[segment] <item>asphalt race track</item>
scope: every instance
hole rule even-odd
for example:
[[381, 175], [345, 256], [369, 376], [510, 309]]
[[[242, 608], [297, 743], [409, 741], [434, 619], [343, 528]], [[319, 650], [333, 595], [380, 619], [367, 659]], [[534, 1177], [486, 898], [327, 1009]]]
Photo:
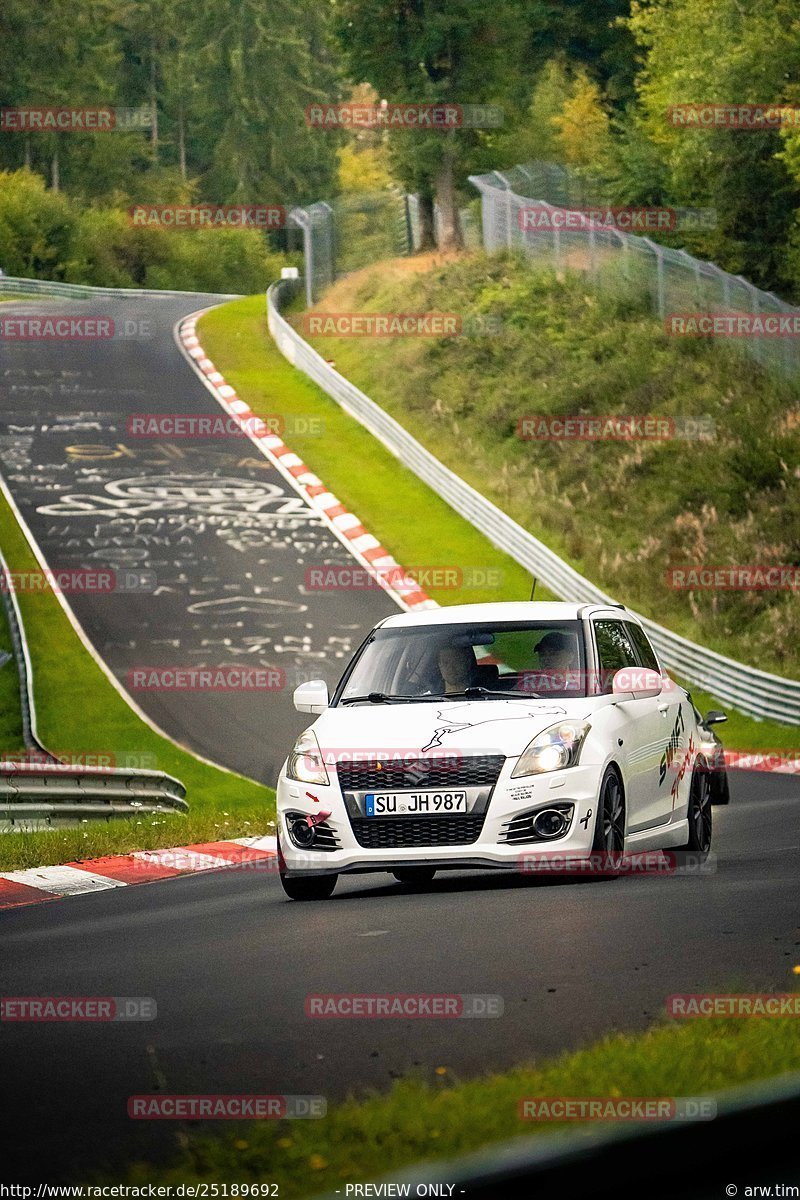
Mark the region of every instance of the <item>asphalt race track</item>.
[[[136, 667], [277, 667], [287, 682], [280, 690], [209, 692], [131, 690], [132, 697], [171, 737], [212, 759], [273, 786], [285, 754], [308, 721], [292, 710], [291, 690], [301, 680], [323, 676], [332, 685], [368, 630], [382, 617], [399, 610], [383, 590], [305, 592], [307, 567], [356, 562], [336, 536], [247, 438], [145, 438], [130, 434], [128, 420], [139, 413], [225, 415], [176, 347], [172, 329], [181, 317], [215, 302], [215, 296], [158, 297], [3, 303], [2, 316], [56, 314], [113, 318], [115, 337], [82, 341], [0, 341], [0, 470], [51, 568], [111, 569], [127, 590], [69, 595], [68, 601], [96, 649], [124, 686]], [[115, 753], [115, 747], [97, 746], [98, 753]], [[275, 396], [274, 412], [281, 413], [281, 396]]]
[[[6, 1101], [4, 1179], [25, 1181], [32, 1177], [62, 1182], [141, 1158], [156, 1161], [175, 1153], [180, 1122], [129, 1120], [125, 1103], [132, 1093], [297, 1093], [341, 1097], [350, 1090], [387, 1089], [396, 1078], [418, 1070], [428, 1079], [440, 1064], [461, 1078], [576, 1047], [611, 1029], [641, 1029], [656, 1021], [670, 992], [790, 990], [800, 942], [800, 780], [788, 776], [735, 772], [730, 807], [714, 809], [716, 871], [698, 877], [547, 881], [508, 874], [441, 875], [422, 894], [407, 893], [386, 874], [341, 880], [331, 901], [313, 904], [287, 902], [273, 873], [237, 870], [210, 872], [0, 913], [0, 992], [5, 995], [152, 996], [159, 1014], [150, 1024], [1, 1024], [0, 1052]], [[487, 1020], [318, 1020], [305, 1017], [305, 996], [324, 993], [492, 993], [504, 997], [504, 1016]]]
[[[173, 1121], [134, 1121], [127, 1117], [127, 1097], [144, 1093], [315, 1093], [331, 1099], [378, 1090], [415, 1071], [430, 1079], [438, 1065], [460, 1079], [577, 1047], [612, 1029], [636, 1030], [653, 1024], [671, 992], [789, 989], [800, 943], [800, 778], [735, 771], [730, 808], [715, 809], [715, 870], [689, 877], [643, 877], [615, 880], [546, 880], [509, 874], [445, 874], [420, 893], [408, 892], [385, 874], [341, 879], [332, 901], [311, 905], [286, 902], [273, 870], [228, 869], [0, 912], [0, 994], [7, 996], [147, 996], [156, 999], [158, 1018], [145, 1024], [1, 1023], [0, 1034], [4, 1116], [3, 1181], [85, 1181], [102, 1168], [119, 1172], [129, 1161], [169, 1159], [184, 1127]], [[122, 682], [135, 666], [277, 666], [293, 681], [322, 674], [332, 683], [368, 627], [397, 607], [383, 591], [306, 593], [304, 577], [308, 564], [352, 562], [343, 546], [248, 442], [131, 439], [127, 419], [136, 413], [222, 413], [175, 347], [172, 327], [180, 317], [213, 301], [211, 296], [3, 305], [3, 312], [101, 313], [131, 324], [136, 336], [105, 341], [4, 343], [0, 373], [0, 470], [53, 569], [96, 566], [156, 575], [151, 589], [71, 597], [72, 607], [97, 650]], [[273, 693], [135, 692], [135, 699], [162, 728], [197, 751], [270, 783], [303, 719], [292, 711], [289, 688]], [[487, 993], [503, 997], [504, 1016], [485, 1020], [313, 1020], [303, 1006], [310, 993]]]

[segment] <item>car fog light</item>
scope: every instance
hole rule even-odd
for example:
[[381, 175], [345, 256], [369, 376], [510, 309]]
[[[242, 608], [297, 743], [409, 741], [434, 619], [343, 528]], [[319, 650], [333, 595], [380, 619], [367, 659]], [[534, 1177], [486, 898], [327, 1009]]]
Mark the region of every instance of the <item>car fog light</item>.
[[290, 833], [292, 840], [298, 847], [306, 849], [312, 846], [315, 840], [316, 834], [315, 828], [309, 819], [304, 817], [294, 820], [290, 826]]
[[559, 837], [567, 828], [568, 822], [564, 814], [556, 809], [546, 809], [537, 814], [533, 822], [534, 832], [540, 837], [544, 839]]

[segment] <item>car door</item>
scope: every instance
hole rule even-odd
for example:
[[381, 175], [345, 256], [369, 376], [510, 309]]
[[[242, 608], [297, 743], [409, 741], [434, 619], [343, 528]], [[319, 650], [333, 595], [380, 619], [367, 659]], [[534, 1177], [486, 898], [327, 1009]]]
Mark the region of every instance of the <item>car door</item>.
[[[674, 686], [665, 688], [656, 701], [656, 707], [661, 719], [655, 735], [660, 739], [660, 747], [650, 787], [655, 790], [655, 799], [651, 802], [652, 820], [648, 824], [661, 824], [671, 819], [677, 801], [681, 767], [685, 758], [693, 722], [688, 719], [690, 715], [688, 701], [680, 689]], [[655, 653], [643, 628], [634, 621], [625, 622], [626, 629], [637, 655], [637, 665], [663, 673]]]
[[[621, 762], [625, 775], [628, 834], [667, 822], [671, 814], [671, 804], [665, 805], [664, 794], [669, 798], [669, 788], [658, 787], [659, 763], [664, 749], [666, 721], [659, 708], [661, 697], [620, 700], [616, 707], [620, 722], [615, 732], [617, 746], [613, 747]], [[597, 616], [592, 622], [603, 691], [610, 693], [614, 673], [623, 668], [642, 666], [636, 649], [622, 619]]]

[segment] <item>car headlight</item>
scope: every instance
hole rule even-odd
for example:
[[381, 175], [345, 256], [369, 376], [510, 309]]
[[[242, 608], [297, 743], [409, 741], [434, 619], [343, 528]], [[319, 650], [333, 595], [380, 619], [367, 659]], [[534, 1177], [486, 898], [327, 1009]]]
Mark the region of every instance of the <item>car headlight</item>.
[[312, 730], [308, 729], [298, 737], [287, 759], [287, 777], [300, 782], [321, 785], [329, 785], [329, 779], [316, 736]]
[[555, 771], [576, 765], [578, 761], [582, 745], [591, 727], [588, 722], [579, 720], [562, 720], [543, 731], [532, 740], [521, 755], [512, 773], [511, 778]]

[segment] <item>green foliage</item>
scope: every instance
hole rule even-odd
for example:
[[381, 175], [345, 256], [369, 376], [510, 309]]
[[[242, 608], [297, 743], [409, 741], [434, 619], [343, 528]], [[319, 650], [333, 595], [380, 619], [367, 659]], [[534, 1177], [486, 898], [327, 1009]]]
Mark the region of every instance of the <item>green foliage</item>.
[[[716, 103], [796, 104], [800, 98], [800, 19], [791, 0], [763, 6], [756, 0], [719, 0], [710, 7], [707, 0], [650, 0], [632, 4], [628, 19], [621, 5], [611, 24], [630, 41], [610, 39], [608, 61], [574, 38], [541, 37], [536, 48], [549, 47], [550, 57], [538, 70], [525, 116], [517, 114], [507, 130], [494, 139], [484, 170], [539, 159], [573, 164], [593, 185], [585, 199], [599, 203], [709, 208], [716, 211], [716, 228], [661, 235], [661, 239], [793, 299], [800, 297], [800, 128], [792, 122], [780, 130], [756, 132], [727, 129], [689, 129], [670, 124], [666, 110], [672, 105]], [[638, 50], [636, 77], [627, 75], [617, 56], [625, 44]], [[571, 6], [562, 23], [550, 27], [564, 35], [578, 6]], [[548, 28], [547, 18], [536, 5], [528, 13], [532, 22]], [[599, 37], [600, 21], [587, 16], [587, 34]]]
[[[249, 1122], [233, 1128], [192, 1131], [171, 1164], [158, 1170], [159, 1182], [232, 1179], [257, 1184], [266, 1178], [276, 1183], [282, 1197], [295, 1198], [342, 1192], [342, 1181], [374, 1180], [413, 1166], [423, 1178], [420, 1162], [442, 1164], [429, 1172], [437, 1178], [456, 1157], [510, 1140], [574, 1132], [574, 1123], [522, 1120], [518, 1106], [522, 1098], [685, 1096], [711, 1095], [724, 1089], [786, 1074], [800, 1067], [800, 1036], [793, 1018], [661, 1021], [644, 1033], [614, 1034], [553, 1059], [527, 1062], [505, 1073], [460, 1080], [447, 1065], [426, 1060], [412, 1076], [396, 1081], [386, 1095], [356, 1096], [330, 1106], [324, 1121]], [[522, 887], [514, 893], [516, 911], [536, 911], [536, 889]], [[145, 1185], [154, 1178], [154, 1165], [140, 1162], [129, 1171], [126, 1182]], [[635, 880], [613, 884], [621, 906]]]
[[[749, 363], [736, 348], [667, 338], [647, 298], [614, 278], [608, 290], [596, 292], [578, 272], [559, 275], [534, 270], [527, 259], [476, 255], [425, 273], [412, 274], [376, 269], [339, 283], [326, 297], [324, 307], [342, 311], [458, 312], [464, 320], [484, 314], [500, 322], [500, 333], [457, 338], [372, 340], [367, 354], [359, 339], [313, 339], [320, 352], [416, 435], [433, 453], [609, 593], [682, 634], [752, 665], [796, 677], [800, 618], [792, 591], [674, 591], [665, 582], [668, 566], [800, 563], [800, 392]], [[566, 442], [524, 441], [516, 433], [520, 418], [531, 414], [603, 416], [609, 414], [710, 419], [715, 435], [708, 440]]]
[[47, 191], [43, 180], [29, 172], [0, 173], [0, 265], [6, 274], [37, 277], [58, 277], [58, 272], [66, 257], [75, 234], [76, 219], [72, 206], [65, 197]]
[[668, 201], [680, 205], [701, 205], [717, 208], [718, 230], [693, 244], [692, 250], [764, 287], [780, 286], [791, 292], [800, 292], [800, 277], [786, 258], [786, 246], [800, 202], [800, 179], [792, 175], [791, 142], [787, 144], [778, 131], [690, 130], [670, 125], [665, 116], [669, 105], [707, 102], [771, 104], [799, 99], [796, 81], [800, 67], [800, 20], [793, 0], [777, 0], [766, 6], [755, 0], [716, 0], [711, 10], [706, 0], [657, 0], [653, 3], [633, 3], [629, 25], [645, 58], [637, 80], [642, 126], [666, 168]]
[[[295, 435], [291, 446], [402, 564], [459, 565], [477, 568], [482, 575], [459, 588], [430, 586], [427, 590], [440, 605], [526, 599], [530, 593], [530, 576], [518, 563], [492, 544], [415, 476], [316, 385], [286, 361], [268, 334], [262, 298], [251, 297], [217, 307], [202, 319], [199, 332], [203, 346], [255, 413], [265, 417], [274, 410], [274, 396], [281, 395], [284, 414], [317, 418], [325, 436]], [[456, 436], [428, 431], [424, 404], [412, 413], [403, 401], [392, 405], [393, 415], [441, 458], [447, 445], [456, 447], [449, 464], [460, 474], [474, 471], [470, 478], [484, 493], [494, 480], [497, 502], [505, 506], [518, 477], [503, 463], [482, 469], [475, 466], [482, 438], [456, 430]], [[746, 717], [693, 687], [694, 698], [703, 709], [726, 708], [730, 717], [723, 734], [726, 747], [742, 749], [795, 750], [800, 742], [799, 728]], [[332, 301], [343, 312], [379, 306], [372, 301], [409, 302], [419, 293], [387, 285], [386, 276], [407, 280], [408, 259], [354, 275], [338, 284]], [[378, 373], [382, 379], [393, 365], [398, 378], [408, 369], [413, 380], [408, 395], [417, 388], [419, 345], [406, 343], [379, 355]], [[489, 311], [493, 300], [481, 296], [473, 289], [450, 293], [446, 303], [456, 303], [460, 312]], [[346, 374], [356, 376], [353, 361], [364, 357], [363, 349], [331, 346], [330, 354]], [[634, 322], [642, 313], [635, 297], [618, 308], [619, 317]], [[516, 422], [506, 414], [495, 417], [488, 405], [487, 425], [504, 420], [503, 436], [512, 436]], [[438, 389], [433, 385], [427, 398], [427, 408], [439, 408]], [[573, 361], [568, 354], [560, 368], [568, 380]], [[369, 276], [379, 273], [385, 278], [379, 294]], [[352, 471], [351, 463], [369, 461], [370, 471]], [[554, 598], [540, 583], [536, 595], [541, 601]], [[594, 577], [595, 563], [586, 564], [587, 575]], [[469, 277], [483, 279], [482, 265]], [[494, 375], [492, 384], [499, 393], [499, 379]], [[469, 393], [469, 381], [462, 380], [462, 389]], [[553, 503], [544, 516], [551, 521]], [[454, 285], [449, 270], [444, 281]], [[373, 393], [386, 399], [386, 391]], [[437, 302], [446, 298], [437, 291]]]
[[5, 132], [0, 140], [0, 170], [28, 165], [52, 184], [84, 199], [112, 203], [119, 197], [171, 201], [170, 172], [214, 203], [303, 203], [329, 191], [335, 179], [335, 143], [329, 136], [307, 127], [303, 109], [315, 100], [330, 98], [338, 86], [328, 36], [328, 7], [311, 0], [272, 0], [267, 9], [259, 0], [229, 0], [225, 4], [199, 6], [186, 0], [135, 0], [120, 6], [109, 0], [52, 0], [37, 10], [23, 0], [6, 0], [0, 11], [0, 106], [126, 107], [150, 112], [151, 127], [135, 133], [47, 132]]
[[[381, 96], [394, 102], [466, 104], [500, 103], [512, 92], [523, 63], [521, 31], [525, 28], [524, 0], [495, 0], [491, 7], [471, 0], [441, 0], [435, 5], [409, 5], [392, 0], [344, 0], [337, 8], [337, 31], [353, 77], [369, 82]], [[462, 244], [454, 189], [478, 163], [483, 134], [474, 128], [422, 133], [402, 130], [389, 133], [394, 168], [405, 186], [429, 194], [436, 192], [440, 215], [439, 242], [446, 249]]]
[[117, 209], [83, 208], [62, 194], [46, 189], [42, 178], [31, 172], [0, 173], [0, 264], [6, 274], [58, 280], [102, 286], [135, 287], [250, 293], [262, 290], [279, 275], [283, 260], [270, 249], [263, 235], [256, 230], [212, 229], [177, 231], [160, 228], [135, 228], [130, 225], [127, 213]]

